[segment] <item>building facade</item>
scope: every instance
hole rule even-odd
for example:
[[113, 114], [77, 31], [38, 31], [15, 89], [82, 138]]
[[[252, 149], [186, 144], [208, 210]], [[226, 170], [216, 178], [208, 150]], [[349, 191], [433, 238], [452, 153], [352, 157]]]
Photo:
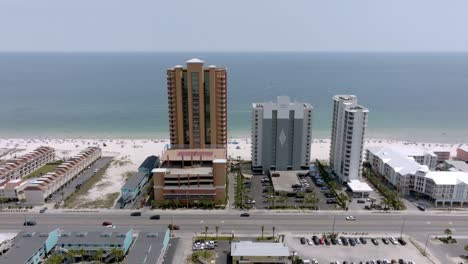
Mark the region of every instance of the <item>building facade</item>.
[[14, 180], [0, 180], [0, 198], [19, 201], [25, 197], [21, 195], [23, 190], [27, 187], [28, 181], [29, 180], [23, 179], [16, 179]]
[[205, 69], [204, 62], [198, 59], [190, 59], [185, 68], [179, 65], [167, 70], [168, 103], [169, 117], [169, 127], [171, 148], [225, 148], [227, 141], [227, 72], [226, 68], [220, 68], [213, 65]]
[[390, 183], [403, 195], [418, 195], [427, 197], [437, 205], [448, 205], [453, 206], [454, 204], [463, 205], [468, 202], [468, 173], [460, 171], [430, 171], [427, 165], [423, 165], [419, 163], [412, 157], [408, 156], [388, 147], [373, 147], [366, 150], [366, 159], [370, 164], [373, 171], [384, 177], [385, 180]]
[[281, 171], [307, 169], [310, 162], [310, 151], [312, 136], [312, 114], [313, 108], [310, 104], [290, 101], [289, 97], [285, 96], [278, 96], [277, 102], [261, 103], [252, 103], [252, 147], [251, 151], [252, 155], [252, 170], [265, 173], [271, 170], [277, 170]]
[[6, 179], [8, 180], [19, 179], [26, 176], [36, 170], [45, 165], [46, 163], [53, 162], [55, 158], [55, 151], [53, 148], [42, 146], [27, 154], [17, 158], [10, 160], [6, 161], [0, 168], [0, 179]]
[[460, 160], [468, 162], [468, 146], [464, 145], [466, 146], [462, 146], [458, 148], [457, 149], [456, 157], [459, 161]]
[[156, 201], [169, 200], [178, 200], [183, 203], [203, 199], [224, 201], [226, 194], [227, 161], [223, 158], [226, 154], [224, 149], [198, 149], [182, 150], [172, 149], [166, 151], [161, 158], [162, 163], [160, 168], [154, 169], [152, 174], [154, 186], [154, 198]]
[[334, 173], [340, 178], [342, 182], [348, 182], [352, 180], [360, 180], [362, 169], [362, 161], [364, 138], [367, 123], [368, 109], [362, 106], [357, 104], [357, 97], [353, 95], [337, 95], [333, 97], [334, 106], [333, 109], [333, 117], [330, 154], [330, 166]]
[[28, 185], [24, 190], [24, 195], [28, 204], [43, 204], [51, 195], [59, 190], [63, 186], [72, 179], [101, 157], [102, 153], [100, 148], [96, 147], [89, 147], [70, 159], [58, 166], [55, 170], [29, 182]]

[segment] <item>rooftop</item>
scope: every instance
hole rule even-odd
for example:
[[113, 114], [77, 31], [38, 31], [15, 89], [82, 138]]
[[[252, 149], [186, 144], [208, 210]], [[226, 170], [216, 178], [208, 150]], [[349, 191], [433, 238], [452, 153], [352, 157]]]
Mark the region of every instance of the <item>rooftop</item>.
[[212, 173], [212, 168], [210, 167], [186, 167], [184, 168], [169, 168], [168, 170], [168, 174], [177, 175], [179, 174], [184, 175], [211, 175]]
[[140, 168], [142, 167], [147, 168], [151, 170], [155, 167], [155, 164], [159, 161], [159, 157], [153, 155], [148, 157], [147, 157], [140, 166]]
[[415, 174], [419, 170], [427, 166], [419, 164], [412, 158], [406, 156], [397, 151], [390, 147], [368, 147], [368, 149], [373, 155], [377, 156], [386, 164], [390, 166], [397, 172], [401, 175], [411, 174]]
[[468, 144], [463, 145], [459, 146], [459, 148], [467, 152], [468, 152]]
[[274, 257], [282, 256], [286, 257], [290, 256], [288, 247], [282, 243], [261, 242], [243, 241], [238, 242], [233, 242], [231, 245], [231, 256], [276, 256]]
[[446, 163], [454, 167], [458, 171], [468, 172], [468, 163], [464, 162], [465, 161], [451, 160], [447, 160]]
[[197, 58], [193, 58], [185, 62], [188, 63], [203, 63], [205, 62]]
[[347, 183], [347, 184], [349, 188], [350, 188], [352, 192], [372, 192], [373, 190], [366, 182], [362, 182], [358, 180], [352, 180]]
[[438, 185], [454, 185], [462, 183], [467, 184], [468, 184], [468, 172], [440, 171], [429, 171], [425, 176], [426, 178], [430, 178], [431, 179]]
[[120, 228], [112, 229], [104, 227], [100, 227], [89, 231], [85, 231], [81, 229], [74, 229], [60, 230], [59, 236], [57, 244], [118, 244], [122, 244], [126, 237], [128, 232], [133, 230], [128, 228]]
[[223, 159], [226, 157], [224, 149], [168, 149], [162, 154], [161, 161], [183, 161], [181, 160], [188, 161], [192, 160], [197, 161], [212, 161], [216, 159]]
[[121, 189], [134, 190], [138, 189], [137, 188], [140, 184], [147, 176], [147, 174], [145, 173], [140, 172], [136, 173], [127, 180], [127, 181]]
[[307, 171], [271, 171], [270, 174], [275, 173], [279, 173], [280, 177], [271, 177], [273, 184], [274, 189], [275, 191], [279, 191], [292, 192], [293, 190], [292, 185], [300, 184], [297, 173], [298, 174], [299, 172], [303, 173], [307, 173]]
[[141, 264], [158, 263], [157, 261], [160, 257], [164, 246], [164, 241], [166, 234], [167, 230], [157, 230], [154, 232], [141, 232], [136, 239], [128, 255], [125, 260], [125, 263], [132, 264], [137, 263]]

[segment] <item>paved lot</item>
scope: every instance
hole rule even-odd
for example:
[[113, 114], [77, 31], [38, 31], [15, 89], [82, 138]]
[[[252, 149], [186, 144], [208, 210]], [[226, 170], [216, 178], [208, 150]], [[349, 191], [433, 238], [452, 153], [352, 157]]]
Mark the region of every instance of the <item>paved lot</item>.
[[454, 236], [458, 243], [454, 244], [444, 244], [434, 239], [430, 239], [428, 243], [428, 248], [433, 256], [443, 263], [466, 263], [458, 256], [463, 255], [468, 255], [468, 252], [464, 250], [464, 246], [468, 244], [468, 237], [460, 237]]
[[177, 263], [172, 261], [176, 260], [175, 259], [176, 249], [178, 248], [179, 242], [182, 238], [172, 238], [169, 243], [168, 249], [167, 249], [163, 263], [164, 264], [168, 264]]
[[331, 245], [300, 245], [300, 237], [286, 237], [286, 242], [290, 249], [299, 253], [297, 254], [305, 259], [316, 259], [320, 263], [329, 263], [332, 261], [340, 261], [341, 264], [344, 261], [360, 263], [360, 261], [381, 260], [385, 259], [390, 260], [395, 259], [397, 260], [401, 258], [407, 261], [411, 260], [418, 264], [432, 263], [419, 253], [419, 251], [410, 243], [405, 246], [389, 244], [387, 245], [383, 244], [380, 239], [377, 247], [369, 241], [366, 245], [360, 244], [355, 246]]
[[[102, 157], [92, 164], [89, 169], [85, 170], [79, 174], [65, 185], [62, 190], [57, 191], [47, 202], [50, 203], [55, 203], [60, 202], [64, 200], [74, 192], [76, 191], [76, 187], [78, 184], [82, 184], [89, 180], [93, 176], [95, 175], [95, 169], [99, 170], [105, 166], [112, 161], [113, 157]], [[63, 192], [63, 197], [62, 195]]]

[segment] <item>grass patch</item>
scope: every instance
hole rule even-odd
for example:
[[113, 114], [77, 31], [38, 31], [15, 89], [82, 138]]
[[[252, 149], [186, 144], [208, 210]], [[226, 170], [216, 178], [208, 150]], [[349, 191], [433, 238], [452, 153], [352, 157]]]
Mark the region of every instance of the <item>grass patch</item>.
[[199, 259], [203, 259], [208, 262], [215, 261], [216, 257], [215, 253], [212, 251], [206, 250], [202, 250], [200, 251], [194, 252], [189, 259], [190, 260], [194, 263], [199, 263]]
[[276, 241], [276, 237], [271, 236], [267, 236], [261, 237], [262, 236], [258, 237], [257, 236], [256, 241]]
[[48, 173], [56, 169], [57, 167], [63, 163], [63, 162], [64, 161], [60, 160], [58, 161], [57, 161], [45, 164], [45, 165], [38, 169], [34, 171], [25, 177], [23, 177], [23, 179], [27, 179], [39, 177]]
[[106, 195], [103, 199], [94, 200], [94, 201], [85, 202], [77, 206], [80, 208], [109, 208], [113, 207], [114, 204], [116, 199], [120, 196], [120, 193], [118, 192], [114, 192], [116, 193], [110, 193]]
[[64, 202], [64, 207], [67, 208], [73, 208], [80, 204], [80, 202], [77, 198], [83, 195], [86, 195], [89, 191], [97, 182], [101, 181], [106, 172], [110, 165], [110, 163], [108, 163], [102, 168], [100, 170], [81, 186], [81, 188], [77, 190], [68, 197]]

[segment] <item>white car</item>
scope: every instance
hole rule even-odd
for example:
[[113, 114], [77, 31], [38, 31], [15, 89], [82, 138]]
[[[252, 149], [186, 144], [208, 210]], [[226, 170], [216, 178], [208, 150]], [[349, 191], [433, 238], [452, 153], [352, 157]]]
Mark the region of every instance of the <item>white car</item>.
[[117, 227], [114, 225], [108, 225], [105, 227], [109, 228], [113, 228], [114, 229]]
[[346, 219], [348, 221], [355, 221], [357, 218], [353, 216], [347, 216]]
[[392, 244], [397, 245], [398, 243], [398, 242], [394, 237], [390, 237], [390, 240]]
[[306, 238], [306, 241], [308, 245], [312, 245], [313, 243], [311, 239], [310, 238]]

